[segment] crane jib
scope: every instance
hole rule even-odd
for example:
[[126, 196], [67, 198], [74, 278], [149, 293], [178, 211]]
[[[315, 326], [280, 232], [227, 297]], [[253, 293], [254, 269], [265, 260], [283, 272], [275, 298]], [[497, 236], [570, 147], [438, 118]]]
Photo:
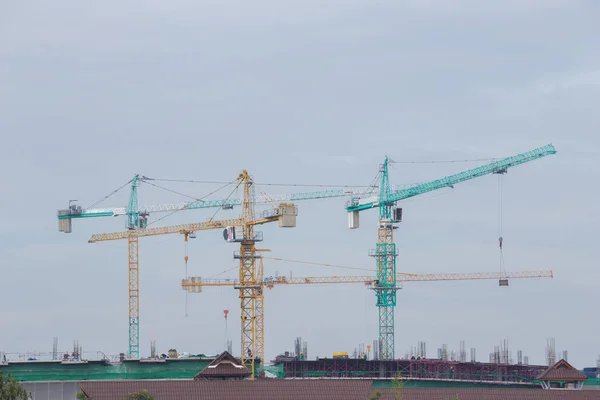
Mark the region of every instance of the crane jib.
[[[395, 202], [429, 192], [451, 186], [455, 184], [486, 175], [491, 174], [505, 172], [507, 168], [512, 167], [553, 154], [557, 152], [552, 143], [548, 145], [523, 153], [462, 172], [436, 180], [393, 192], [386, 198], [386, 204], [391, 204]], [[379, 201], [373, 201], [360, 204], [358, 203], [349, 205], [346, 209], [349, 212], [360, 211], [378, 207]]]

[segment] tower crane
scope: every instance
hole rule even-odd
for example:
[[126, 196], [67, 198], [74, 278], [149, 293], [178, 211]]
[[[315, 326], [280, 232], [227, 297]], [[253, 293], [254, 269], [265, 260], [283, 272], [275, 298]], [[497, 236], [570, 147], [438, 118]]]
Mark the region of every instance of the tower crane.
[[[242, 362], [254, 371], [255, 354], [263, 353], [262, 347], [256, 348], [255, 336], [257, 332], [255, 321], [256, 315], [255, 311], [256, 299], [262, 291], [257, 285], [255, 258], [259, 258], [258, 251], [255, 247], [255, 242], [263, 240], [259, 232], [254, 233], [254, 226], [279, 221], [279, 227], [295, 227], [296, 223], [297, 209], [294, 204], [280, 203], [278, 207], [272, 210], [265, 210], [259, 219], [254, 217], [253, 189], [253, 181], [247, 171], [243, 170], [237, 179], [237, 187], [242, 186], [244, 194], [242, 204], [243, 208], [241, 218], [224, 220], [210, 220], [206, 222], [149, 228], [144, 224], [134, 221], [135, 225], [145, 227], [126, 231], [99, 234], [95, 234], [89, 239], [90, 243], [115, 240], [127, 239], [129, 246], [129, 350], [132, 357], [139, 357], [139, 288], [138, 261], [138, 239], [142, 237], [170, 234], [184, 234], [186, 239], [191, 234], [197, 231], [223, 228], [229, 242], [240, 242], [240, 251], [233, 254], [240, 262], [239, 279], [236, 288], [240, 290], [242, 329]], [[235, 227], [241, 227], [240, 233]], [[259, 332], [261, 339], [263, 333]]]
[[[377, 248], [369, 253], [377, 259], [377, 276], [373, 280], [369, 277], [334, 277], [278, 278], [270, 284], [335, 283], [363, 282], [376, 291], [379, 314], [379, 332], [380, 354], [382, 359], [394, 359], [394, 308], [396, 304], [396, 292], [399, 288], [397, 282], [412, 281], [453, 280], [472, 279], [499, 279], [502, 287], [508, 278], [527, 278], [552, 277], [551, 271], [527, 271], [519, 273], [482, 273], [460, 274], [426, 274], [413, 276], [405, 274], [396, 275], [396, 259], [397, 253], [393, 239], [393, 232], [402, 215], [402, 209], [394, 207], [397, 201], [447, 187], [453, 187], [454, 184], [490, 174], [505, 174], [508, 168], [541, 158], [556, 153], [555, 148], [551, 144], [437, 180], [416, 185], [404, 189], [393, 191], [389, 183], [388, 168], [388, 157], [380, 168], [379, 196], [373, 196], [363, 199], [359, 196], [354, 196], [346, 206], [349, 213], [349, 224], [351, 229], [359, 228], [359, 212], [371, 208], [380, 207], [380, 218]], [[211, 286], [210, 282], [202, 281], [198, 278], [193, 278], [182, 283], [183, 288], [196, 293], [195, 287]], [[229, 286], [228, 281], [215, 281], [215, 286]]]
[[[130, 184], [130, 193], [127, 207], [94, 208], [98, 203], [85, 209], [76, 204], [77, 200], [70, 200], [68, 208], [57, 210], [59, 232], [72, 233], [72, 220], [79, 219], [126, 216], [126, 231], [92, 235], [88, 242], [93, 243], [102, 241], [127, 239], [128, 243], [129, 339], [128, 356], [139, 359], [139, 241], [139, 237], [178, 233], [184, 234], [186, 240], [193, 235], [194, 231], [246, 226], [243, 218], [217, 221], [212, 219], [206, 222], [154, 228], [148, 228], [149, 214], [209, 208], [231, 209], [235, 206], [241, 205], [246, 213], [246, 221], [252, 220], [253, 208], [245, 207], [245, 198], [200, 199], [190, 202], [182, 202], [154, 205], [138, 205], [138, 188], [141, 184], [160, 180], [135, 173], [132, 179], [110, 194], [104, 197], [104, 200], [116, 192]], [[293, 213], [298, 211], [288, 202], [296, 201], [345, 197], [368, 196], [377, 193], [377, 185], [357, 188], [348, 187], [300, 193], [255, 196], [253, 192], [251, 204], [280, 205], [272, 215], [263, 215], [270, 222], [275, 221], [279, 218], [290, 220], [292, 215], [277, 215], [278, 210], [284, 213]], [[257, 293], [254, 300], [257, 305], [256, 317], [259, 321], [262, 317], [262, 295]], [[236, 233], [235, 229], [229, 230], [233, 241], [240, 241], [244, 234], [250, 234], [249, 228]], [[244, 171], [237, 180], [237, 189], [245, 179], [250, 177]], [[256, 331], [256, 337], [263, 337], [260, 323]], [[254, 241], [262, 240], [261, 232], [257, 232]], [[244, 259], [239, 252], [235, 256], [240, 259], [240, 265]], [[254, 181], [248, 180], [249, 188], [253, 187]], [[263, 354], [261, 349], [250, 353]], [[245, 173], [247, 178], [239, 179]], [[240, 290], [246, 294], [249, 289]], [[395, 186], [396, 190], [403, 186]], [[248, 362], [247, 356], [244, 362]]]
[[[255, 359], [264, 355], [263, 287], [257, 284], [255, 259], [260, 259], [260, 250], [255, 248], [255, 242], [262, 241], [261, 232], [255, 232], [253, 226], [278, 221], [280, 227], [294, 227], [296, 223], [297, 209], [294, 204], [280, 203], [277, 208], [264, 211], [259, 219], [254, 216], [254, 206], [257, 202], [254, 193], [254, 182], [245, 169], [238, 177], [236, 189], [243, 185], [244, 196], [239, 202], [242, 206], [242, 216], [236, 219], [218, 220], [211, 219], [205, 222], [148, 228], [149, 210], [166, 211], [174, 209], [166, 206], [138, 207], [137, 196], [138, 183], [151, 179], [137, 175], [131, 182], [130, 200], [126, 212], [121, 212], [116, 209], [91, 209], [83, 210], [73, 206], [66, 210], [59, 210], [59, 230], [71, 234], [71, 219], [110, 216], [127, 215], [127, 231], [112, 232], [92, 235], [88, 242], [92, 243], [128, 239], [128, 267], [129, 287], [128, 291], [129, 329], [129, 357], [139, 358], [139, 239], [143, 237], [170, 234], [183, 234], [186, 241], [194, 232], [203, 230], [224, 229], [224, 236], [228, 242], [240, 242], [240, 251], [233, 254], [235, 258], [240, 260], [239, 279], [236, 287], [240, 292], [242, 328], [242, 363], [250, 368], [254, 377]], [[280, 195], [275, 197], [263, 196], [257, 200], [262, 204], [271, 204], [277, 199], [282, 200], [295, 198], [300, 200], [317, 199], [346, 196], [358, 193], [369, 193], [371, 189], [363, 189], [354, 190], [332, 190]], [[195, 205], [179, 208], [183, 210], [214, 207], [228, 208], [239, 203], [237, 199], [199, 201]]]
[[[58, 211], [59, 231], [66, 233], [72, 233], [72, 219], [118, 216], [127, 215], [127, 231], [97, 235], [93, 235], [89, 242], [108, 240], [128, 239], [129, 291], [129, 355], [135, 357], [139, 357], [139, 344], [138, 261], [138, 237], [172, 233], [183, 233], [186, 238], [196, 230], [218, 229], [228, 226], [246, 226], [240, 224], [243, 219], [216, 221], [210, 220], [204, 223], [179, 225], [172, 227], [147, 228], [149, 213], [212, 208], [230, 209], [238, 205], [244, 206], [244, 199], [227, 199], [209, 200], [199, 199], [195, 201], [149, 206], [139, 206], [137, 198], [137, 188], [140, 183], [156, 180], [136, 173], [133, 179], [121, 188], [131, 184], [130, 200], [127, 207], [107, 208], [82, 208], [75, 204], [76, 200], [69, 201], [69, 207]], [[359, 188], [348, 188], [269, 196], [255, 197], [253, 204], [273, 204], [279, 202], [280, 206], [271, 217], [278, 212], [291, 214], [286, 217], [282, 214], [273, 219], [295, 217], [296, 209], [291, 204], [285, 205], [289, 201], [332, 198], [349, 196], [353, 199], [347, 206], [347, 210], [351, 212], [351, 224], [358, 228], [358, 216], [356, 212], [375, 207], [377, 199], [374, 195], [378, 192], [380, 200], [383, 193], [391, 193], [391, 198], [399, 196], [396, 201], [451, 185], [466, 180], [489, 173], [504, 173], [507, 167], [516, 165], [544, 156], [532, 154], [537, 150], [508, 158], [492, 164], [436, 181], [401, 189], [390, 185], [387, 176], [387, 157], [385, 163], [385, 185]], [[380, 280], [376, 289], [381, 293], [390, 288], [390, 279]], [[241, 268], [244, 258], [242, 254], [252, 255], [250, 244], [245, 248], [241, 245], [239, 256]], [[255, 303], [260, 307], [262, 297], [260, 293], [255, 295]], [[243, 239], [245, 234], [249, 234], [252, 228], [244, 229], [238, 237]], [[248, 208], [242, 213], [247, 216], [253, 214], [253, 208]], [[381, 260], [384, 253], [380, 252], [377, 258]], [[398, 209], [394, 209], [394, 216], [398, 215]], [[259, 257], [254, 250], [253, 259]], [[236, 230], [232, 229], [231, 235], [235, 236]], [[258, 319], [263, 315], [257, 310]], [[389, 274], [383, 273], [381, 275], [389, 278]], [[389, 240], [393, 245], [393, 239], [390, 235]], [[253, 186], [254, 182], [249, 182], [249, 187]], [[395, 272], [395, 254], [393, 267]], [[395, 288], [393, 298], [395, 306]], [[248, 266], [249, 270], [255, 267]], [[257, 336], [262, 335], [262, 330]]]
[[[243, 198], [207, 199], [200, 199], [190, 202], [182, 202], [154, 205], [138, 205], [137, 189], [140, 183], [149, 182], [156, 179], [137, 174], [117, 191], [131, 183], [131, 191], [128, 207], [91, 208], [83, 208], [76, 204], [77, 200], [70, 200], [68, 208], [58, 210], [57, 215], [59, 223], [59, 232], [72, 233], [72, 220], [103, 217], [110, 217], [127, 216], [127, 229], [145, 228], [150, 213], [157, 213], [210, 208], [218, 208], [229, 209], [243, 204]], [[318, 191], [272, 195], [255, 196], [254, 204], [272, 204], [293, 202], [305, 200], [322, 199], [345, 197], [368, 196], [376, 194], [379, 190], [377, 186], [366, 186], [368, 187], [333, 189]], [[399, 191], [403, 186], [392, 186]]]
[[[476, 272], [454, 273], [430, 273], [424, 274], [402, 273], [397, 273], [396, 281], [401, 283], [408, 282], [451, 281], [476, 280], [516, 279], [537, 278], [553, 278], [553, 272], [550, 270], [530, 270], [532, 271], [501, 272]], [[274, 277], [265, 277], [258, 283], [270, 289], [278, 285], [321, 284], [362, 283], [369, 287], [378, 285], [376, 276], [314, 276], [294, 277], [276, 276]], [[240, 281], [233, 279], [206, 279], [204, 280], [200, 277], [189, 277], [182, 280], [181, 287], [189, 292], [197, 292], [199, 291], [186, 288], [203, 287], [214, 287], [227, 286], [236, 287]]]
[[349, 229], [355, 229], [359, 227], [359, 212], [373, 208], [379, 208], [379, 215], [377, 243], [375, 250], [369, 250], [369, 255], [376, 259], [377, 284], [372, 286], [376, 296], [376, 302], [379, 312], [379, 336], [380, 354], [382, 359], [394, 359], [394, 311], [396, 304], [397, 278], [396, 269], [396, 262], [397, 252], [393, 233], [402, 218], [402, 208], [396, 207], [396, 202], [443, 188], [452, 187], [456, 184], [490, 174], [505, 174], [508, 168], [539, 159], [548, 155], [555, 154], [556, 150], [551, 143], [542, 147], [436, 180], [393, 192], [389, 184], [388, 165], [392, 161], [386, 156], [379, 170], [380, 183], [379, 188], [379, 195], [363, 198], [359, 196], [352, 198], [346, 205], [346, 210], [349, 214]]
[[[186, 241], [193, 231], [245, 226], [242, 219], [215, 221], [211, 220], [203, 223], [148, 229], [148, 220], [151, 213], [171, 212], [209, 208], [231, 209], [236, 206], [245, 204], [243, 198], [206, 199], [198, 199], [194, 201], [155, 205], [138, 205], [138, 188], [141, 183], [157, 180], [143, 175], [135, 174], [131, 180], [104, 198], [106, 199], [119, 190], [131, 184], [129, 200], [127, 207], [97, 208], [92, 207], [84, 208], [76, 204], [77, 200], [70, 200], [68, 208], [58, 210], [57, 215], [59, 232], [72, 233], [72, 220], [80, 219], [127, 216], [126, 227], [128, 231], [93, 235], [89, 242], [93, 243], [98, 241], [128, 239], [129, 313], [129, 341], [128, 356], [139, 359], [139, 261], [138, 237], [143, 236], [149, 236], [176, 233], [184, 233]], [[370, 187], [333, 189], [300, 193], [255, 196], [251, 204], [280, 204], [279, 211], [290, 212], [295, 208], [291, 206], [286, 208], [288, 202], [315, 199], [323, 199], [350, 196], [367, 196], [376, 193], [378, 189], [375, 185]], [[260, 306], [263, 297], [257, 295], [255, 302]], [[247, 219], [251, 214], [251, 209], [245, 208]], [[250, 234], [249, 228], [241, 232], [242, 238], [244, 233]], [[263, 332], [259, 329], [255, 334], [261, 336]], [[245, 259], [238, 255], [241, 264]], [[281, 214], [281, 218], [291, 218], [291, 214], [285, 217]], [[243, 289], [242, 292], [247, 293], [250, 289]], [[260, 234], [254, 239], [261, 239]], [[260, 311], [257, 318], [262, 318]], [[243, 362], [248, 361], [247, 356]]]
[[[106, 199], [119, 190], [130, 184], [130, 193], [127, 207], [97, 208], [92, 207], [84, 208], [76, 204], [77, 200], [70, 200], [68, 208], [58, 210], [57, 215], [59, 232], [72, 233], [72, 220], [79, 219], [126, 216], [126, 231], [92, 235], [88, 242], [93, 243], [102, 241], [127, 239], [128, 243], [129, 341], [128, 356], [139, 359], [139, 246], [139, 237], [178, 233], [184, 234], [186, 240], [195, 231], [244, 226], [244, 218], [216, 221], [212, 219], [206, 222], [154, 228], [148, 228], [148, 220], [151, 213], [156, 213], [213, 208], [231, 209], [235, 206], [246, 204], [244, 198], [198, 199], [192, 202], [183, 202], [155, 205], [138, 205], [138, 188], [141, 184], [156, 180], [136, 173], [131, 180], [103, 198]], [[280, 217], [275, 212], [297, 212], [292, 205], [286, 206], [290, 201], [333, 198], [349, 196], [370, 195], [377, 192], [377, 186], [335, 189], [290, 194], [253, 196], [252, 204], [280, 205], [272, 215], [264, 215], [268, 222], [277, 221]], [[252, 220], [253, 208], [244, 207], [246, 221]], [[237, 180], [237, 189], [247, 177], [247, 172], [243, 172]], [[249, 227], [246, 231], [238, 232], [240, 237], [249, 232]], [[258, 231], [255, 241], [263, 239]], [[292, 215], [280, 216], [289, 219]], [[255, 183], [248, 181], [251, 188]], [[235, 237], [236, 230], [231, 231]], [[244, 260], [240, 256], [240, 263]]]
[[[256, 282], [260, 295], [261, 303], [257, 307], [257, 314], [260, 313], [260, 330], [263, 335], [256, 341], [263, 341], [257, 348], [263, 349], [260, 359], [264, 360], [264, 287], [271, 289], [278, 285], [334, 284], [361, 283], [370, 288], [376, 287], [380, 284], [376, 276], [316, 276], [294, 277], [277, 276], [264, 277], [263, 259], [261, 257]], [[440, 273], [420, 274], [401, 272], [396, 273], [396, 282], [417, 282], [471, 280], [512, 279], [539, 278], [553, 278], [552, 270], [532, 270], [534, 271], [500, 272], [478, 272], [456, 273]], [[196, 277], [187, 277], [181, 281], [181, 288], [189, 293], [200, 293], [203, 287], [231, 287], [236, 288], [240, 285], [240, 281], [236, 279], [204, 279]], [[328, 266], [328, 264], [301, 262], [309, 264]], [[301, 261], [277, 259], [283, 261], [299, 262]]]

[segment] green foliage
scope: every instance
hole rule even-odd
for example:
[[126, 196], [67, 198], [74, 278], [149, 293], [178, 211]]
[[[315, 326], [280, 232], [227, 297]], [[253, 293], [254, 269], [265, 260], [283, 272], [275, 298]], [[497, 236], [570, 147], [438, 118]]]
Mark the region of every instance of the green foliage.
[[146, 390], [144, 390], [138, 393], [129, 394], [127, 398], [127, 400], [155, 400], [155, 398], [151, 393]]
[[449, 399], [450, 400], [460, 400], [460, 398], [458, 394], [457, 395]]
[[382, 395], [383, 394], [379, 391], [374, 392], [370, 397], [369, 400], [378, 400]]
[[76, 399], [79, 400], [86, 400], [89, 398], [81, 391], [79, 391], [76, 395]]
[[0, 373], [0, 399], [5, 400], [30, 400], [32, 397], [22, 385], [18, 382], [9, 376], [7, 377]]
[[408, 381], [409, 380], [402, 380], [400, 375], [399, 373], [396, 377], [392, 378], [391, 382], [392, 384], [392, 391], [394, 396], [394, 400], [402, 400], [403, 396], [403, 391], [404, 387]]

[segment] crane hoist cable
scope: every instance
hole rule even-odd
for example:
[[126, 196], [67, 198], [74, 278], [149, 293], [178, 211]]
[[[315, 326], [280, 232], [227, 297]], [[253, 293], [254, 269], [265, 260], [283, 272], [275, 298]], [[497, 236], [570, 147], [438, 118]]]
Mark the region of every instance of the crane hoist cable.
[[224, 350], [228, 350], [228, 344], [229, 340], [228, 337], [228, 318], [229, 309], [224, 309], [223, 312], [224, 312], [225, 328], [225, 346]]
[[230, 303], [229, 296], [227, 301], [225, 300], [224, 295], [224, 287], [221, 287], [221, 304], [223, 305], [224, 327], [225, 328], [224, 335], [225, 343], [224, 350], [229, 351], [229, 347], [228, 322], [228, 315], [230, 311]]
[[503, 240], [504, 242], [503, 235], [503, 189], [502, 180], [503, 174], [498, 174], [498, 242], [499, 246], [500, 266], [500, 272], [506, 274], [505, 263], [504, 265], [503, 248]]
[[188, 294], [189, 293], [185, 292], [185, 303], [184, 310], [185, 318], [189, 317], [188, 316], [187, 307], [188, 309]]
[[[186, 280], [188, 277], [188, 262], [189, 258], [188, 253], [188, 239], [190, 238], [194, 238], [193, 233], [185, 233], [184, 236], [184, 258], [185, 270], [185, 274]], [[185, 296], [185, 316], [187, 319], [188, 313], [187, 314], [188, 301], [188, 294], [186, 291]]]

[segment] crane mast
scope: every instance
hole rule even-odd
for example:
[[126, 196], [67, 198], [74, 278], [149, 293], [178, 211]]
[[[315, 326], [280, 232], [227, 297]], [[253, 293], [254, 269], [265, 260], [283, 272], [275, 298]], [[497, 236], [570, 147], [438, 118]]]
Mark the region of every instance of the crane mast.
[[380, 168], [381, 178], [379, 201], [379, 210], [378, 239], [375, 251], [368, 253], [375, 258], [377, 267], [376, 271], [378, 284], [373, 288], [376, 294], [376, 304], [378, 308], [379, 324], [379, 353], [383, 359], [393, 359], [394, 347], [394, 312], [396, 304], [396, 262], [397, 252], [393, 234], [397, 221], [392, 218], [392, 207], [387, 200], [391, 194], [388, 172], [388, 158], [386, 157]]
[[137, 235], [131, 234], [128, 239], [128, 295], [129, 325], [129, 337], [128, 350], [130, 357], [139, 358], [139, 267], [138, 258], [139, 254], [138, 249], [139, 239]]
[[246, 170], [244, 170], [239, 178], [243, 185], [242, 223], [243, 237], [240, 247], [239, 258], [240, 262], [239, 271], [239, 296], [241, 303], [241, 324], [242, 328], [241, 343], [241, 360], [243, 365], [249, 366], [252, 373], [251, 378], [254, 378], [255, 362], [255, 357], [258, 352], [262, 352], [262, 349], [257, 349], [256, 334], [256, 300], [258, 287], [256, 269], [256, 255], [254, 225], [250, 223], [254, 218], [254, 205], [252, 202], [254, 191], [253, 183]]

